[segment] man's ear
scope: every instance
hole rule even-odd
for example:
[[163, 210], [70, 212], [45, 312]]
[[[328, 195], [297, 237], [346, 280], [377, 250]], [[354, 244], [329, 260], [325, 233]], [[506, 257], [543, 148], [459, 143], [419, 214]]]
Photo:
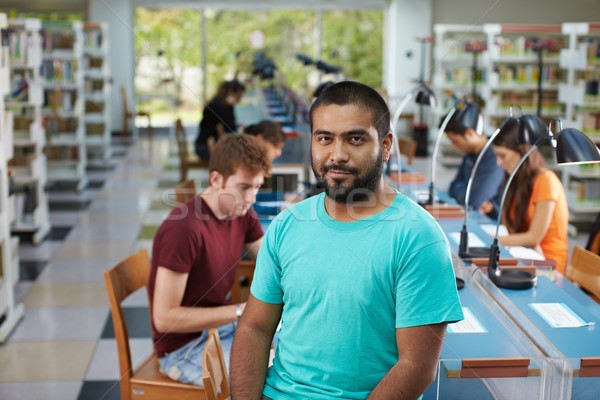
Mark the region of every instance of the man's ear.
[[394, 139], [394, 135], [390, 132], [388, 132], [384, 137], [382, 142], [383, 160], [387, 161], [391, 155], [391, 151]]
[[223, 186], [224, 182], [223, 175], [219, 172], [214, 170], [210, 172], [209, 179], [209, 186], [214, 189], [221, 189]]
[[466, 138], [468, 139], [472, 139], [478, 136], [475, 130], [471, 128], [466, 128], [465, 135]]

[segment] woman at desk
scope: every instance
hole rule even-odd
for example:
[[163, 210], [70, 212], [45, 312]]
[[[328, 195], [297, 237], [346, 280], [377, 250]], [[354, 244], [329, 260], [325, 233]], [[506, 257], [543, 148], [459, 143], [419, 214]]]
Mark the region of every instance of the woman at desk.
[[[522, 164], [508, 189], [502, 212], [502, 223], [507, 227], [509, 235], [498, 238], [500, 243], [505, 246], [523, 246], [532, 248], [542, 254], [547, 259], [555, 261], [557, 270], [564, 275], [568, 256], [567, 234], [568, 224], [568, 208], [565, 193], [561, 183], [557, 176], [551, 170], [547, 169], [543, 156], [536, 148]], [[513, 129], [498, 134], [492, 143], [497, 162], [505, 171], [506, 177], [510, 175], [522, 157], [530, 147], [518, 143], [518, 129]], [[488, 200], [481, 205], [479, 211], [483, 214], [492, 214], [499, 205]]]
[[245, 91], [245, 86], [237, 80], [221, 82], [216, 94], [210, 102], [205, 106], [199, 128], [199, 132], [195, 142], [195, 151], [199, 158], [204, 159], [208, 159], [218, 139], [228, 133], [233, 133], [237, 132], [237, 126], [234, 111], [234, 105], [239, 102]]

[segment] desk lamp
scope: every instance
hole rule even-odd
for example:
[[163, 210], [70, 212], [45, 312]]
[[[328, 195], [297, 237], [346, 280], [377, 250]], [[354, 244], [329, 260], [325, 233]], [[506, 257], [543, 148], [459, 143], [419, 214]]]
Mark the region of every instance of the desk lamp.
[[[488, 275], [491, 281], [499, 287], [518, 290], [532, 288], [537, 282], [537, 276], [527, 271], [505, 268], [507, 269], [498, 269], [499, 253], [498, 235], [502, 217], [502, 211], [509, 186], [519, 168], [534, 149], [541, 145], [549, 143], [554, 147], [556, 143], [556, 159], [558, 164], [571, 164], [594, 163], [600, 162], [600, 151], [593, 142], [580, 131], [570, 128], [562, 129], [562, 122], [555, 118], [550, 121], [547, 131], [540, 135], [532, 146], [521, 158], [507, 180], [503, 193], [498, 213], [498, 218], [494, 240], [490, 250], [488, 269]], [[555, 134], [551, 130], [553, 120], [559, 124], [559, 132]], [[527, 137], [520, 129], [519, 140], [525, 139]]]
[[447, 114], [439, 128], [432, 156], [431, 174], [430, 178], [429, 195], [428, 199], [425, 203], [425, 205], [431, 205], [435, 204], [435, 184], [436, 174], [437, 158], [442, 137], [446, 129], [447, 124], [451, 121], [456, 122], [468, 128], [472, 129], [479, 135], [481, 135], [483, 131], [483, 121], [480, 109], [476, 103], [465, 101], [461, 101]]
[[[545, 122], [535, 115], [527, 114], [519, 118], [513, 117], [513, 110], [511, 106], [509, 116], [501, 124], [499, 128], [493, 133], [480, 152], [476, 160], [467, 184], [465, 195], [465, 207], [468, 208], [473, 181], [481, 160], [491, 144], [498, 134], [506, 132], [508, 130], [519, 129], [519, 142], [526, 144], [533, 144], [539, 137], [545, 133], [546, 129]], [[462, 229], [460, 233], [459, 254], [460, 258], [489, 257], [490, 251], [490, 247], [468, 247], [468, 239], [467, 220], [468, 214], [466, 211], [463, 223]]]
[[404, 96], [400, 104], [394, 113], [391, 123], [391, 130], [394, 136], [394, 142], [393, 146], [397, 162], [397, 187], [400, 188], [400, 180], [401, 168], [400, 155], [397, 136], [394, 128], [404, 109], [408, 104], [410, 100], [414, 97], [417, 104], [424, 106], [429, 106], [433, 109], [436, 105], [436, 100], [433, 91], [421, 81], [417, 85]]

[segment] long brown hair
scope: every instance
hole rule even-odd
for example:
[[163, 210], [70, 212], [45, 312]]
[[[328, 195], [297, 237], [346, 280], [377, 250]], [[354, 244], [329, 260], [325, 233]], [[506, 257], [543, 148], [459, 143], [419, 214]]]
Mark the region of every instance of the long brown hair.
[[[532, 194], [534, 181], [538, 174], [542, 172], [546, 169], [545, 160], [537, 147], [524, 161], [515, 175], [508, 189], [502, 212], [502, 223], [505, 224], [510, 232], [523, 232], [529, 230], [526, 222], [526, 218], [529, 201]], [[499, 133], [492, 142], [493, 145], [505, 147], [519, 153], [521, 157], [529, 150], [531, 146], [518, 143], [518, 129], [508, 129]], [[505, 184], [510, 174], [505, 173]], [[510, 209], [514, 209], [514, 216], [511, 216]]]

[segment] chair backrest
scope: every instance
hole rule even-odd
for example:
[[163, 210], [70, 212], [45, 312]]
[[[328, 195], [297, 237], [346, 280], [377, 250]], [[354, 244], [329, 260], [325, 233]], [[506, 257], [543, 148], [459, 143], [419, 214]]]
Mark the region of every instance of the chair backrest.
[[241, 260], [238, 265], [234, 283], [231, 289], [230, 301], [235, 304], [247, 301], [250, 291], [250, 286], [252, 282], [255, 268], [255, 262], [248, 260]]
[[413, 160], [417, 150], [417, 142], [412, 139], [400, 136], [398, 136], [398, 148], [400, 153], [406, 157], [406, 162], [408, 166], [412, 165]]
[[128, 108], [127, 99], [126, 90], [125, 86], [121, 85], [120, 88], [120, 92], [122, 101], [123, 115], [125, 119], [130, 113], [130, 111]]
[[209, 335], [203, 351], [202, 366], [203, 364], [203, 382], [207, 400], [224, 400], [230, 397], [229, 383], [227, 369], [223, 354], [219, 335], [217, 329], [214, 328], [209, 330]]
[[175, 187], [175, 194], [177, 203], [182, 204], [180, 203], [185, 203], [194, 197], [197, 193], [195, 181], [194, 179], [188, 179], [181, 182]]
[[128, 296], [142, 287], [147, 286], [149, 280], [151, 265], [147, 250], [141, 249], [136, 253], [129, 256], [104, 272], [104, 277], [109, 299], [111, 312], [114, 328], [115, 337], [117, 344], [121, 383], [120, 381], [122, 399], [128, 399], [130, 391], [130, 381], [133, 371], [129, 343], [128, 333], [121, 304]]
[[600, 301], [600, 256], [589, 251], [578, 245], [575, 245], [566, 272], [566, 277], [571, 281], [577, 284], [589, 292], [596, 301]]
[[187, 161], [188, 155], [187, 138], [185, 132], [182, 122], [180, 118], [178, 118], [175, 123], [175, 131], [179, 155], [181, 163]]

